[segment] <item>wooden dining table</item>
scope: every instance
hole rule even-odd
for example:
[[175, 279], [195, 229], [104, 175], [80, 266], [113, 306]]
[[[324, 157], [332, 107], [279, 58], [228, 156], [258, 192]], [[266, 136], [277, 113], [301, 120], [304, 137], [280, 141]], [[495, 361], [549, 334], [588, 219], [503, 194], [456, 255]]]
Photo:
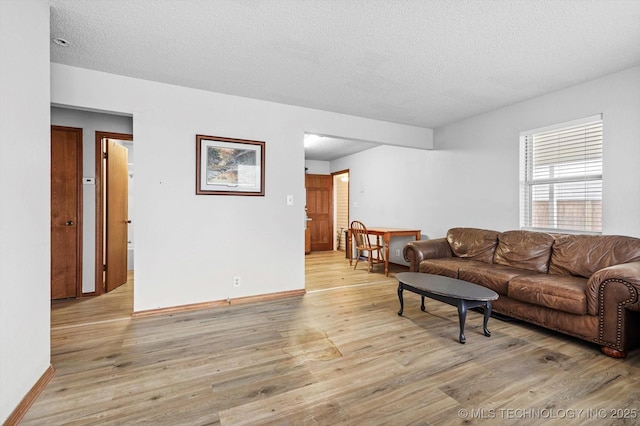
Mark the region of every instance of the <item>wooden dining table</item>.
[[[393, 237], [414, 236], [416, 240], [421, 240], [421, 230], [417, 229], [409, 229], [385, 227], [373, 227], [371, 228], [367, 227], [367, 234], [370, 235], [376, 236], [379, 245], [380, 238], [382, 237], [384, 250], [384, 255], [385, 275], [388, 276], [389, 270], [389, 258], [390, 242]], [[348, 230], [347, 249], [350, 265], [352, 265], [353, 252], [352, 251], [352, 235], [350, 227]]]

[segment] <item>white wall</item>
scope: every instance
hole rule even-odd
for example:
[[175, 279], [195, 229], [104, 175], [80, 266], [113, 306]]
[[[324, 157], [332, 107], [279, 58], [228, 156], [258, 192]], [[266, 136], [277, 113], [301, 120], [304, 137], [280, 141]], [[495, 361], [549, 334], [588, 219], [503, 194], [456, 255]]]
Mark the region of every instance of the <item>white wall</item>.
[[[436, 206], [437, 200], [425, 198], [422, 194], [432, 186], [443, 184], [442, 180], [433, 178], [430, 171], [425, 165], [434, 153], [432, 151], [390, 146], [377, 147], [332, 161], [331, 166], [332, 172], [349, 169], [349, 196], [350, 200], [349, 211], [349, 223], [354, 220], [360, 220], [368, 227], [387, 227], [411, 229], [420, 229], [423, 235], [429, 231], [427, 224], [432, 223], [429, 219], [431, 212]], [[401, 254], [396, 256], [396, 250], [400, 250], [413, 237], [394, 237], [390, 243], [390, 261], [399, 264], [406, 264]]]
[[[443, 237], [447, 229], [458, 226], [470, 226], [500, 230], [519, 229], [519, 132], [526, 130], [602, 113], [604, 121], [604, 192], [603, 233], [628, 235], [640, 237], [640, 84], [640, 66], [436, 129], [434, 133], [435, 149], [428, 151], [385, 146], [331, 162], [331, 171], [350, 169], [351, 220], [359, 218], [372, 225], [400, 227], [419, 227], [427, 238]], [[395, 253], [397, 242], [392, 248], [391, 262]]]
[[305, 160], [306, 173], [311, 174], [318, 174], [327, 175], [331, 173], [330, 166], [330, 162], [326, 161], [309, 160]]
[[49, 366], [50, 362], [50, 202], [49, 52], [49, 6], [46, 0], [21, 1], [1, 0], [0, 6], [0, 295], [0, 423], [3, 423]]
[[[62, 105], [132, 114], [136, 149], [136, 259], [134, 305], [136, 311], [304, 288], [304, 161], [303, 136], [305, 131], [357, 139], [428, 148], [432, 143], [432, 130], [196, 90], [124, 77], [56, 64], [52, 64], [52, 102]], [[197, 134], [266, 141], [266, 177], [264, 197], [195, 195], [195, 138]], [[232, 288], [233, 276], [242, 276], [242, 286]], [[288, 194], [294, 195], [295, 206], [285, 205]]]
[[[83, 177], [95, 177], [95, 132], [98, 131], [131, 134], [133, 133], [132, 117], [56, 107], [51, 107], [51, 124], [54, 125], [83, 128]], [[83, 293], [95, 292], [95, 192], [95, 185], [83, 184], [83, 237], [82, 288]]]
[[519, 132], [602, 113], [604, 153], [603, 164], [603, 233], [640, 236], [640, 168], [637, 163], [640, 158], [640, 66], [630, 69], [437, 129], [435, 133], [437, 151], [429, 165], [436, 173], [449, 174], [448, 184], [434, 189], [430, 194], [443, 202], [434, 219], [439, 228], [437, 232], [441, 234], [449, 227], [464, 223], [501, 230], [518, 228], [519, 224], [519, 162]]

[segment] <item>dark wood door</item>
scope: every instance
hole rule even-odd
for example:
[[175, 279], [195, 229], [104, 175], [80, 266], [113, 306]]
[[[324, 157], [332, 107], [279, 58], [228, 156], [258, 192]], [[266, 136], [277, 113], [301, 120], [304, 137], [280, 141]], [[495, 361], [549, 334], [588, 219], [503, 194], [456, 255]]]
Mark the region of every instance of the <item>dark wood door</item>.
[[51, 131], [51, 299], [58, 299], [76, 297], [81, 296], [81, 221], [82, 129], [52, 126]]
[[318, 175], [306, 174], [305, 178], [307, 210], [307, 216], [312, 219], [309, 223], [311, 246], [311, 251], [327, 251], [333, 249], [333, 198], [332, 194], [333, 188], [333, 177], [329, 175]]
[[105, 289], [108, 292], [127, 282], [127, 267], [128, 203], [128, 150], [113, 140], [108, 140], [106, 146], [107, 157], [106, 164], [106, 235], [106, 266]]

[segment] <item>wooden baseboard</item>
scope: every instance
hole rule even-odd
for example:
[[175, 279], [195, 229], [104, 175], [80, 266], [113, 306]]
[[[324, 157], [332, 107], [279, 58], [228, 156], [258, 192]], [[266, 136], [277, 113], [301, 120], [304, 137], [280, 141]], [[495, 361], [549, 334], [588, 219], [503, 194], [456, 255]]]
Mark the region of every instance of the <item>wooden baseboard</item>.
[[132, 318], [138, 318], [151, 316], [171, 314], [212, 308], [230, 305], [253, 303], [257, 302], [284, 298], [304, 295], [306, 292], [305, 289], [296, 290], [259, 295], [242, 297], [226, 300], [222, 300], [199, 303], [163, 308], [132, 312]]
[[55, 374], [55, 370], [50, 364], [42, 375], [25, 396], [3, 424], [5, 426], [13, 426], [18, 424], [41, 393], [46, 387]]

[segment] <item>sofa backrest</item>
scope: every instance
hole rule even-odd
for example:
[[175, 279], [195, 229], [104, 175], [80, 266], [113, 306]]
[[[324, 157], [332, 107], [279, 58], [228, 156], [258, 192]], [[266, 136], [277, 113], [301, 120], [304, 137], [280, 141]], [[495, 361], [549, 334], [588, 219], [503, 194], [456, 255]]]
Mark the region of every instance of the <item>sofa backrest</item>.
[[498, 236], [498, 242], [493, 259], [493, 263], [544, 273], [548, 272], [552, 246], [554, 242], [554, 237], [548, 233], [520, 230], [502, 232]]
[[549, 273], [578, 276], [588, 278], [598, 270], [614, 265], [636, 261], [640, 261], [640, 239], [626, 236], [602, 235], [564, 235], [556, 237], [553, 245]]
[[495, 231], [473, 228], [453, 228], [447, 231], [447, 240], [451, 248], [453, 255], [457, 257], [472, 259], [481, 261], [487, 263], [492, 263], [494, 253], [498, 240], [497, 238], [499, 233]]

